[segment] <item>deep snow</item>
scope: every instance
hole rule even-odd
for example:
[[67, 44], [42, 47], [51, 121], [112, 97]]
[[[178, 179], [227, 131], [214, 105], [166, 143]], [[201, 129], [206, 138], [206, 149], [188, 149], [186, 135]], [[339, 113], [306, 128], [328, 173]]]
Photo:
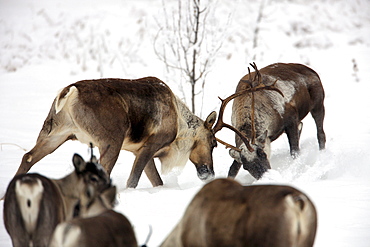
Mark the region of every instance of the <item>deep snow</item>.
[[[307, 64], [320, 74], [326, 93], [326, 108], [325, 129], [327, 137], [327, 149], [319, 153], [314, 122], [310, 116], [306, 117], [301, 138], [301, 155], [295, 161], [290, 157], [286, 135], [282, 136], [272, 144], [271, 170], [259, 181], [255, 181], [242, 169], [236, 179], [244, 184], [259, 183], [281, 183], [291, 185], [307, 193], [317, 207], [319, 222], [315, 246], [370, 246], [370, 184], [369, 180], [370, 114], [369, 85], [370, 71], [370, 2], [366, 0], [348, 1], [343, 0], [311, 1], [266, 1], [261, 23], [256, 23], [260, 4], [255, 1], [221, 1], [217, 2], [217, 18], [213, 20], [213, 25], [222, 25], [222, 20], [232, 13], [232, 19], [227, 29], [227, 37], [206, 82], [203, 109], [196, 110], [203, 118], [212, 110], [217, 110], [219, 103], [217, 96], [225, 97], [233, 92], [238, 81], [247, 71], [248, 63], [255, 61], [260, 68], [275, 62], [295, 62]], [[18, 167], [25, 151], [11, 144], [16, 144], [28, 150], [32, 148], [53, 100], [58, 90], [69, 84], [82, 79], [105, 77], [138, 78], [150, 75], [159, 77], [169, 84], [176, 94], [182, 95], [175, 72], [168, 72], [155, 55], [153, 49], [153, 39], [158, 30], [157, 22], [163, 21], [162, 2], [145, 0], [139, 1], [46, 1], [0, 0], [0, 195], [4, 194], [8, 183]], [[123, 150], [112, 173], [113, 182], [119, 187], [118, 203], [116, 210], [126, 215], [134, 225], [139, 243], [143, 243], [148, 233], [150, 224], [153, 228], [153, 234], [148, 246], [158, 246], [178, 221], [191, 199], [203, 184], [197, 177], [194, 167], [189, 161], [182, 172], [175, 171], [163, 177], [165, 186], [153, 189], [144, 174], [137, 189], [125, 189], [134, 156]], [[88, 158], [88, 147], [77, 142], [67, 142], [54, 152], [35, 165], [31, 170], [55, 178], [59, 178], [70, 172], [72, 155], [76, 152]], [[217, 177], [225, 177], [232, 161], [225, 149], [220, 145], [214, 152], [215, 171]], [[0, 246], [11, 246], [10, 238], [0, 223]], [[233, 134], [226, 129], [216, 135], [229, 142], [233, 142]], [[252, 49], [254, 31], [258, 26], [259, 32], [257, 48]], [[225, 119], [230, 119], [231, 107], [227, 107]], [[3, 201], [0, 205], [1, 215]]]

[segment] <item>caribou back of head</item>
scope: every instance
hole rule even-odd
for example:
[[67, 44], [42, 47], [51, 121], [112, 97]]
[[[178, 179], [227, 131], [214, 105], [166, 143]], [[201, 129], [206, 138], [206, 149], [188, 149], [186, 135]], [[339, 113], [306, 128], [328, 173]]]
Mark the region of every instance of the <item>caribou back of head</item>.
[[21, 174], [14, 177], [9, 184], [4, 199], [4, 225], [12, 240], [13, 246], [48, 246], [50, 238], [57, 224], [74, 217], [80, 215], [80, 205], [86, 203], [98, 194], [110, 184], [110, 180], [108, 175], [103, 169], [101, 165], [93, 162], [86, 162], [77, 153], [73, 157], [74, 172], [61, 179], [53, 180], [39, 174], [32, 173], [28, 174]]
[[107, 189], [88, 203], [87, 205], [82, 205], [81, 208], [83, 212], [84, 218], [76, 218], [59, 224], [56, 228], [50, 243], [50, 247], [58, 247], [62, 246], [75, 247], [105, 246], [126, 247], [138, 247], [135, 234], [131, 224], [125, 216], [112, 210], [115, 201], [116, 191], [116, 187], [114, 186]]
[[187, 208], [181, 220], [161, 245], [161, 247], [170, 247], [174, 246], [181, 247], [193, 246], [204, 247], [216, 246], [223, 247], [233, 246], [264, 247], [306, 247], [313, 246], [317, 225], [317, 215], [314, 205], [305, 194], [289, 186], [267, 185], [243, 186], [233, 180], [227, 179], [217, 179], [205, 185], [194, 197]]
[[[291, 156], [295, 157], [299, 151], [299, 140], [302, 129], [302, 119], [310, 112], [315, 121], [317, 128], [317, 136], [320, 149], [324, 149], [326, 140], [323, 128], [323, 123], [325, 112], [324, 103], [324, 91], [319, 77], [315, 71], [301, 64], [289, 64], [277, 63], [258, 70], [255, 64], [251, 64], [256, 71], [248, 74], [241, 79], [234, 94], [226, 98], [222, 103], [218, 120], [214, 128], [215, 133], [223, 127], [227, 127], [235, 131], [236, 148], [230, 149], [230, 154], [234, 160], [229, 172], [229, 177], [235, 177], [240, 169], [241, 165], [252, 174], [251, 175], [258, 179], [262, 176], [264, 172], [271, 168], [269, 163], [270, 149], [270, 143], [275, 140], [284, 132], [288, 135]], [[222, 114], [227, 103], [234, 98], [232, 110], [232, 126], [223, 123]]]
[[127, 187], [136, 187], [143, 169], [154, 187], [163, 184], [155, 165], [153, 158], [158, 157], [162, 164], [162, 170], [167, 171], [176, 166], [184, 166], [189, 158], [195, 165], [200, 178], [205, 180], [214, 177], [212, 154], [213, 149], [217, 144], [212, 130], [212, 126], [216, 118], [216, 113], [212, 112], [205, 121], [192, 114], [186, 106], [175, 96], [167, 85], [157, 78], [149, 77], [135, 80], [115, 79], [106, 79], [79, 81], [64, 88], [55, 99], [38, 137], [35, 147], [23, 156], [21, 164], [16, 174], [26, 173], [38, 161], [55, 150], [67, 140], [78, 140], [84, 143], [93, 143], [102, 153], [110, 146], [101, 162], [109, 175], [115, 164], [121, 149], [134, 153], [136, 157], [127, 183]]

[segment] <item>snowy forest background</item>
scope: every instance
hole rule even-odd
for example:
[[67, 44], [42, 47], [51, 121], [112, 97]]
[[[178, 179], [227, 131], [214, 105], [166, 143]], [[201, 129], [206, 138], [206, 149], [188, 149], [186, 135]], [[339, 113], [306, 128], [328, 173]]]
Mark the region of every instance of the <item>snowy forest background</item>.
[[[188, 46], [190, 51], [199, 51], [199, 66], [209, 59], [204, 73], [205, 77], [197, 82], [195, 88], [195, 113], [204, 119], [212, 110], [218, 110], [220, 103], [218, 97], [224, 98], [233, 93], [240, 78], [247, 73], [248, 64], [255, 61], [259, 68], [277, 62], [294, 62], [308, 65], [320, 74], [326, 94], [325, 104], [326, 108], [325, 129], [327, 136], [327, 150], [318, 152], [315, 125], [310, 115], [305, 118], [301, 140], [301, 156], [294, 160], [290, 157], [287, 139], [284, 135], [272, 144], [271, 170], [260, 181], [256, 181], [245, 171], [241, 170], [236, 179], [243, 184], [270, 183], [291, 185], [307, 193], [314, 202], [318, 210], [319, 224], [315, 246], [368, 246], [370, 241], [370, 179], [370, 110], [369, 90], [370, 68], [370, 1], [366, 0], [292, 0], [232, 1], [200, 1], [208, 12], [204, 25], [203, 46]], [[32, 148], [53, 100], [60, 89], [78, 80], [104, 77], [137, 78], [154, 75], [166, 82], [177, 95], [191, 107], [191, 85], [179, 68], [187, 66], [165, 49], [175, 43], [176, 21], [179, 16], [178, 1], [142, 0], [88, 0], [77, 1], [45, 0], [0, 0], [0, 195], [4, 194], [7, 186], [19, 165], [25, 151], [13, 144], [28, 150]], [[117, 210], [127, 216], [134, 226], [140, 244], [144, 242], [148, 232], [148, 224], [153, 226], [153, 234], [148, 246], [158, 246], [178, 221], [191, 199], [203, 184], [197, 177], [193, 164], [189, 161], [183, 171], [175, 171], [162, 177], [166, 185], [153, 189], [144, 174], [137, 189], [126, 189], [125, 185], [133, 162], [133, 155], [123, 150], [111, 175], [119, 190]], [[73, 153], [78, 152], [87, 159], [88, 147], [77, 142], [67, 142], [56, 151], [35, 165], [31, 170], [53, 178], [61, 177], [73, 170], [71, 160]], [[225, 149], [220, 144], [214, 152], [216, 177], [225, 177], [232, 161]], [[0, 246], [11, 246], [10, 238], [0, 223]], [[220, 138], [233, 144], [233, 133], [226, 130], [217, 134]], [[182, 18], [186, 13], [186, 1], [181, 1]], [[224, 119], [230, 120], [231, 110], [229, 106]], [[163, 51], [166, 55], [167, 67], [164, 62]], [[0, 202], [1, 215], [3, 202]]]

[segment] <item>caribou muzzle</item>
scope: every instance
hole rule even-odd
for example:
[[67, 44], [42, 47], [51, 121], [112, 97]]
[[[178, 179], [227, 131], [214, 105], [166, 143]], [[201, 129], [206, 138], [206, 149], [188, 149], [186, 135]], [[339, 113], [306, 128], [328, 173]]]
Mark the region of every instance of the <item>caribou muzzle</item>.
[[243, 166], [243, 168], [249, 172], [254, 178], [259, 179], [260, 179], [267, 170], [272, 168], [271, 167], [269, 161], [266, 159], [259, 159], [257, 158], [251, 161], [249, 161], [243, 156], [245, 155], [241, 155], [241, 159]]
[[[255, 148], [257, 149], [257, 153], [252, 153], [247, 150], [243, 152], [235, 151], [237, 150], [230, 149], [229, 153], [232, 158], [238, 163], [243, 165], [243, 168], [249, 172], [254, 178], [259, 179], [260, 179], [267, 170], [272, 168], [271, 167], [266, 155], [261, 155], [265, 153], [259, 152], [259, 148]], [[236, 176], [236, 174], [232, 175], [231, 174], [232, 178]], [[229, 175], [230, 176], [230, 172]]]
[[213, 169], [209, 169], [206, 165], [202, 165], [198, 167], [197, 168], [197, 173], [198, 177], [202, 180], [206, 180], [205, 181], [213, 179], [215, 175]]

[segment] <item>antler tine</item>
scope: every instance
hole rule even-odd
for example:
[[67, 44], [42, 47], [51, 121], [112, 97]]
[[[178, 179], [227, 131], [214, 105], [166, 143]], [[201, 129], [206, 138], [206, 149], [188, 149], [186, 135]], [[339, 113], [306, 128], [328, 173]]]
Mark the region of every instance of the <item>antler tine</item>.
[[217, 138], [216, 137], [217, 142], [221, 143], [221, 144], [225, 145], [226, 150], [228, 148], [230, 148], [236, 151], [241, 152], [242, 150], [232, 145], [221, 140]]
[[[231, 95], [225, 99], [224, 100], [219, 97], [222, 103], [221, 104], [219, 115], [216, 123], [213, 129], [214, 134], [215, 134], [224, 127], [225, 127], [233, 131], [242, 139], [249, 151], [253, 152], [255, 150], [250, 146], [248, 138], [244, 135], [238, 130], [232, 126], [223, 122], [223, 116], [225, 108], [228, 102], [244, 93], [244, 89], [242, 92], [236, 93]], [[227, 145], [225, 146], [232, 148], [237, 151], [241, 151], [235, 147], [231, 145], [226, 143]], [[225, 142], [221, 141], [221, 143], [225, 145]]]
[[258, 82], [257, 85], [260, 85], [262, 81], [262, 77], [259, 71], [255, 62], [251, 63], [250, 62], [251, 67], [255, 70], [255, 76], [253, 81], [255, 81], [257, 79]]
[[277, 81], [276, 79], [275, 83], [270, 86], [265, 86], [258, 88], [257, 87], [255, 91], [268, 90], [278, 92], [283, 98], [284, 96], [284, 95], [281, 90], [275, 87], [275, 85]]
[[[238, 130], [232, 126], [223, 122], [223, 116], [225, 108], [229, 101], [246, 93], [252, 93], [252, 145], [255, 141], [255, 137], [254, 114], [254, 92], [265, 90], [275, 91], [279, 93], [283, 97], [284, 97], [283, 93], [279, 89], [275, 87], [277, 79], [273, 84], [269, 86], [262, 84], [262, 76], [254, 62], [249, 64], [254, 68], [256, 73], [252, 82], [251, 78], [251, 74], [248, 66], [250, 87], [240, 91], [231, 95], [225, 99], [218, 98], [222, 101], [221, 105], [218, 118], [216, 124], [214, 125], [213, 132], [215, 134], [224, 127], [225, 127], [235, 132], [243, 141], [250, 152], [254, 151], [250, 144], [250, 142], [246, 136]], [[235, 150], [240, 152], [241, 150], [231, 145], [216, 138], [218, 142], [226, 146], [226, 148], [231, 148]], [[254, 87], [252, 83], [257, 79], [259, 83]], [[249, 82], [244, 80], [240, 80], [243, 82]]]
[[221, 101], [221, 105], [216, 124], [214, 126], [213, 130], [214, 134], [216, 133], [224, 127], [223, 117], [224, 112], [225, 108], [229, 101], [230, 101], [236, 97], [240, 96], [242, 94], [238, 93], [236, 93], [231, 95], [225, 99], [218, 97]]

